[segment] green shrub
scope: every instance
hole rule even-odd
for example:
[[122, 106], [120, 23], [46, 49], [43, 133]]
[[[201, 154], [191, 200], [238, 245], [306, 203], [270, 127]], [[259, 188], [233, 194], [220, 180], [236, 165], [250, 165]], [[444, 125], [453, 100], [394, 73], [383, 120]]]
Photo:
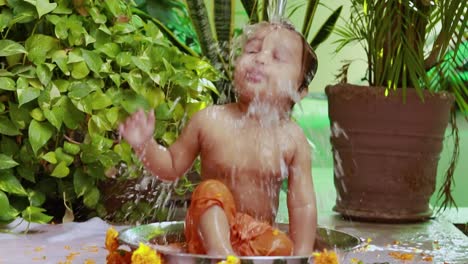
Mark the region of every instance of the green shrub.
[[141, 107], [148, 111], [154, 109], [157, 120], [155, 134], [156, 141], [166, 145], [172, 143], [186, 120], [196, 111], [212, 103], [211, 93], [216, 90], [212, 83], [219, 75], [208, 62], [182, 53], [166, 39], [155, 24], [131, 13], [129, 4], [124, 0], [80, 1], [61, 0], [51, 3], [47, 0], [0, 0], [0, 139], [0, 222], [9, 222], [20, 216], [31, 222], [48, 222], [57, 217], [54, 207], [58, 205], [65, 209], [57, 216], [64, 214], [69, 220], [74, 208], [82, 204], [92, 212], [105, 213], [99, 188], [99, 183], [117, 174], [122, 163], [126, 164], [126, 176], [134, 178], [141, 174], [141, 166], [133, 154], [129, 145], [120, 141], [116, 129], [120, 121], [130, 113]]

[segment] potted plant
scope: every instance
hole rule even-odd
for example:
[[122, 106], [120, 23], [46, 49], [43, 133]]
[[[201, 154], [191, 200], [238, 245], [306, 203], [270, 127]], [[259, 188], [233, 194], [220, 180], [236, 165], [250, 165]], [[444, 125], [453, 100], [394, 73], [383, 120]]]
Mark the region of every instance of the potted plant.
[[[332, 132], [331, 140], [334, 157], [334, 178], [337, 195], [335, 211], [352, 218], [381, 221], [412, 221], [428, 219], [432, 214], [428, 202], [435, 189], [438, 162], [448, 121], [454, 121], [454, 99], [462, 111], [466, 114], [468, 91], [463, 81], [452, 81], [460, 78], [448, 66], [454, 59], [466, 35], [468, 2], [455, 0], [426, 1], [392, 0], [351, 0], [351, 17], [345, 26], [336, 30], [340, 36], [338, 50], [353, 42], [359, 42], [364, 47], [367, 58], [367, 69], [366, 80], [370, 86], [360, 86], [342, 83], [325, 88], [329, 103], [329, 115]], [[444, 185], [440, 192], [443, 199], [442, 208], [454, 203], [450, 195], [452, 181], [458, 150], [455, 142], [454, 155], [445, 177]]]

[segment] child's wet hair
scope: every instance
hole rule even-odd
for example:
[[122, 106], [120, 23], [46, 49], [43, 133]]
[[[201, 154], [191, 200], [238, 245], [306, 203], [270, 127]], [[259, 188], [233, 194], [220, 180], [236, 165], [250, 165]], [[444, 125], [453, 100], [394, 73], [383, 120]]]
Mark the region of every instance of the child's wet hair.
[[302, 46], [302, 60], [301, 71], [303, 80], [299, 88], [298, 92], [302, 92], [305, 88], [306, 89], [315, 76], [316, 70], [317, 72], [318, 62], [317, 57], [313, 49], [309, 44], [302, 34], [296, 30], [292, 24], [285, 20], [282, 20], [278, 22], [262, 22], [255, 24], [250, 25], [244, 28], [244, 32], [234, 40], [233, 46], [232, 61], [235, 61], [239, 55], [241, 55], [243, 47], [253, 33], [257, 31], [259, 27], [266, 26], [277, 26], [289, 30], [293, 31], [301, 38]]

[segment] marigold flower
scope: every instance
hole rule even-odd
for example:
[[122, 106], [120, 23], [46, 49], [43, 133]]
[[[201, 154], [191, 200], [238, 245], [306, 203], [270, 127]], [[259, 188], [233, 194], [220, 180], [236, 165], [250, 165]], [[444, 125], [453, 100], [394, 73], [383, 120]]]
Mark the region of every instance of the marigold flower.
[[314, 261], [315, 264], [339, 264], [338, 259], [336, 252], [332, 251], [327, 251], [326, 249], [322, 252], [317, 252], [313, 253]]
[[106, 257], [106, 263], [109, 264], [130, 264], [131, 262], [131, 253], [126, 251], [122, 251], [118, 250], [120, 251], [113, 251], [109, 253]]
[[116, 251], [119, 246], [118, 237], [119, 233], [112, 227], [110, 227], [107, 231], [106, 235], [105, 244], [106, 249], [110, 252], [112, 252]]
[[414, 254], [407, 253], [391, 252], [388, 254], [395, 259], [400, 260], [404, 260], [402, 261], [409, 260], [409, 261], [413, 260], [414, 256]]
[[235, 257], [237, 256], [228, 255], [226, 260], [224, 261], [218, 262], [218, 264], [239, 264], [241, 263], [239, 258]]
[[132, 263], [133, 264], [161, 264], [163, 263], [160, 255], [154, 250], [148, 246], [142, 243], [140, 243], [139, 248], [133, 252], [131, 259]]

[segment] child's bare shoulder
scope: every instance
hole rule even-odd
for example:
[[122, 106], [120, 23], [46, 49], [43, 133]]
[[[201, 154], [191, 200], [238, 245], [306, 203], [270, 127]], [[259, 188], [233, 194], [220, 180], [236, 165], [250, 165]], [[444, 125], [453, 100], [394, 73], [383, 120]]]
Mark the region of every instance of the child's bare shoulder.
[[286, 123], [285, 127], [289, 137], [290, 137], [296, 146], [309, 146], [308, 140], [307, 139], [302, 128], [295, 122], [291, 120]]
[[219, 124], [219, 120], [223, 120], [226, 116], [228, 113], [227, 107], [224, 105], [212, 105], [198, 111], [191, 117], [191, 122], [198, 126], [203, 125], [201, 126], [209, 125], [211, 126]]

